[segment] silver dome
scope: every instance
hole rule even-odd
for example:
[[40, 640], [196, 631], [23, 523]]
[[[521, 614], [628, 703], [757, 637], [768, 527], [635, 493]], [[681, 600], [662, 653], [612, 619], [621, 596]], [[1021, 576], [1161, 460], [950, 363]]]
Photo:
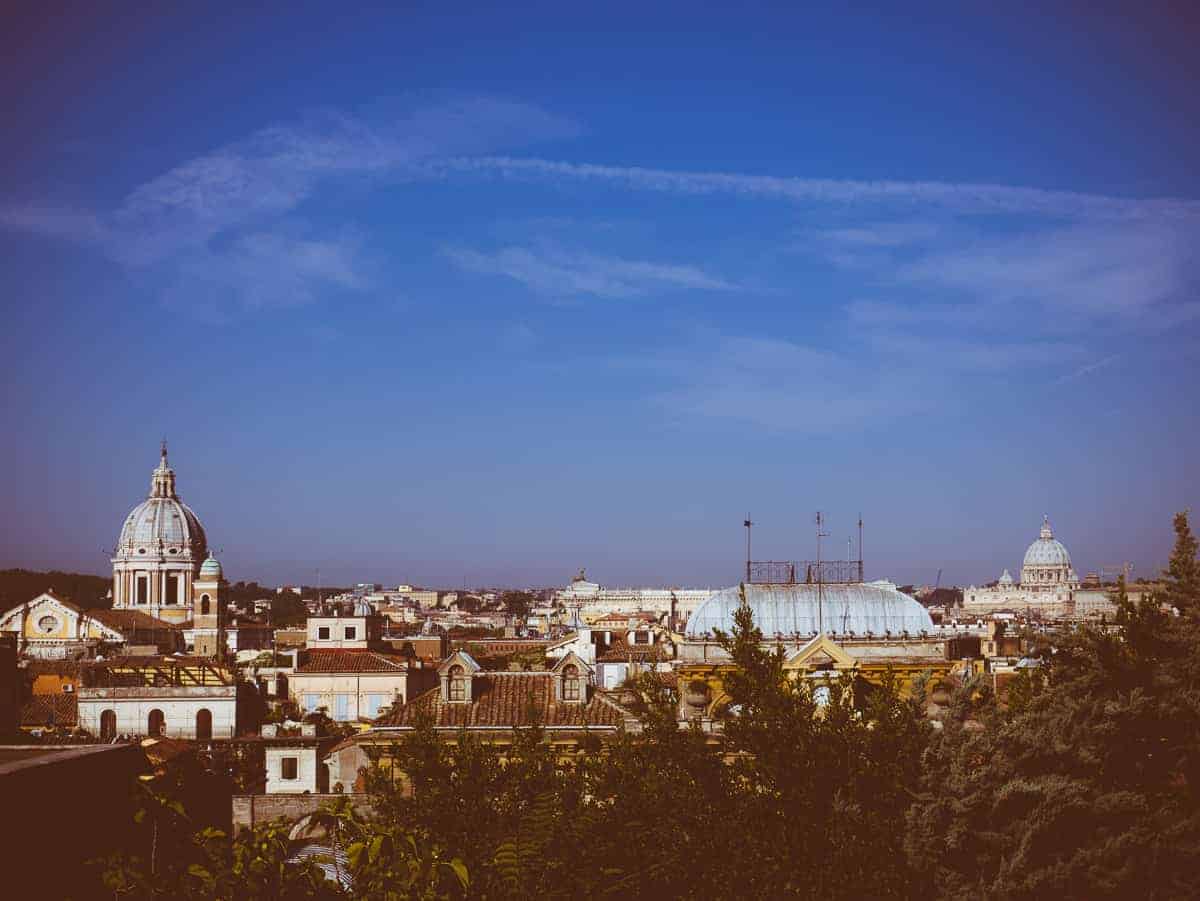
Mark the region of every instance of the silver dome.
[[1026, 551], [1023, 563], [1024, 567], [1071, 567], [1071, 559], [1066, 547], [1054, 537], [1047, 517], [1044, 522], [1038, 539], [1033, 542]]
[[688, 619], [685, 636], [692, 638], [710, 637], [716, 628], [728, 633], [732, 631], [734, 614], [740, 605], [743, 594], [753, 613], [755, 623], [767, 639], [780, 635], [808, 635], [823, 630], [827, 633], [883, 636], [887, 633], [897, 635], [907, 632], [914, 635], [934, 629], [930, 615], [920, 603], [899, 591], [890, 582], [826, 584], [820, 587], [815, 584], [749, 584], [723, 589], [705, 600]]
[[117, 556], [127, 558], [151, 555], [159, 559], [202, 561], [207, 554], [207, 542], [204, 530], [196, 514], [180, 500], [175, 491], [175, 472], [168, 467], [165, 446], [163, 447], [159, 466], [153, 471], [150, 495], [129, 513], [121, 530], [116, 549]]

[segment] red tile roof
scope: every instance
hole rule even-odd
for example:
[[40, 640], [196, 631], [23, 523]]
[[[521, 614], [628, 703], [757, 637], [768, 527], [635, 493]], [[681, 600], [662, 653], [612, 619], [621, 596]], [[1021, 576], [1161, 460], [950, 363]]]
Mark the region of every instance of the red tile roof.
[[120, 610], [108, 609], [94, 609], [86, 612], [86, 615], [123, 634], [134, 631], [159, 631], [163, 632], [178, 631], [180, 627], [151, 616], [141, 611], [125, 609]]
[[26, 727], [53, 725], [72, 728], [77, 725], [78, 719], [76, 694], [71, 693], [48, 695], [34, 695], [23, 707], [21, 713], [21, 726]]
[[429, 690], [407, 704], [397, 707], [375, 721], [375, 728], [411, 728], [422, 713], [431, 715], [436, 728], [495, 728], [528, 726], [536, 722], [547, 728], [618, 728], [628, 715], [613, 702], [599, 693], [593, 693], [587, 704], [555, 702], [554, 675], [550, 673], [523, 673], [479, 672], [472, 678], [472, 702], [442, 702], [440, 687]]
[[671, 655], [668, 650], [657, 644], [647, 644], [631, 645], [626, 642], [624, 637], [613, 641], [607, 649], [597, 655], [597, 662], [626, 662], [631, 660], [637, 662], [663, 662], [671, 659]]
[[297, 673], [344, 673], [389, 672], [403, 673], [407, 670], [407, 660], [389, 656], [365, 649], [317, 649], [308, 651], [306, 661], [297, 669]]

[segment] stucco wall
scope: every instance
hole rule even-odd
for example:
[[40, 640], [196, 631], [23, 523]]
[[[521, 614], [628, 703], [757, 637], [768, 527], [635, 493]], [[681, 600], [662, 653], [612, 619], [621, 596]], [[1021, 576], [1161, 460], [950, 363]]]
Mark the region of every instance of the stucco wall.
[[[332, 718], [340, 720], [354, 720], [368, 716], [368, 706], [367, 695], [382, 695], [382, 704], [405, 703], [408, 674], [402, 671], [397, 673], [365, 674], [315, 674], [295, 673], [290, 676], [289, 689], [292, 699], [306, 711], [324, 705]], [[348, 698], [345, 717], [340, 715], [337, 701], [338, 694]], [[306, 705], [305, 695], [316, 695], [316, 704]]]
[[[269, 794], [301, 794], [305, 792], [314, 793], [318, 792], [318, 774], [317, 749], [313, 747], [268, 747], [265, 751], [266, 779], [265, 790]], [[288, 757], [297, 758], [297, 778], [292, 780], [284, 779], [282, 775], [282, 760]]]
[[163, 711], [166, 737], [192, 739], [196, 738], [196, 715], [202, 709], [208, 709], [212, 715], [212, 738], [217, 739], [235, 738], [237, 718], [236, 687], [216, 686], [212, 687], [162, 688], [81, 689], [78, 693], [78, 714], [80, 727], [97, 736], [101, 734], [101, 714], [109, 708], [116, 713], [116, 734], [148, 735], [150, 712], [155, 709]]

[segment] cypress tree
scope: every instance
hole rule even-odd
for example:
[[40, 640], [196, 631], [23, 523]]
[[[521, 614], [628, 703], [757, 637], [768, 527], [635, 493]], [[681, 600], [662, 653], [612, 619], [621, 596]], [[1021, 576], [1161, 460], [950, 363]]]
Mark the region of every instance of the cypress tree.
[[1187, 511], [1176, 513], [1174, 518], [1175, 544], [1168, 567], [1163, 574], [1166, 584], [1163, 600], [1185, 613], [1200, 609], [1200, 564], [1197, 560], [1197, 555], [1199, 543], [1191, 531]]

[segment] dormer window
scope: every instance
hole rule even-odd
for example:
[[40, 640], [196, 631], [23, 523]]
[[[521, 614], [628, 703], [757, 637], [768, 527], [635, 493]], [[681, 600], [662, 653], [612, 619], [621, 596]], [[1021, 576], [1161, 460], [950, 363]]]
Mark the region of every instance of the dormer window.
[[581, 681], [578, 667], [573, 664], [570, 664], [562, 669], [562, 697], [565, 702], [578, 702], [581, 698]]
[[467, 700], [467, 677], [463, 666], [459, 665], [453, 665], [449, 671], [449, 700], [452, 702], [462, 702]]

